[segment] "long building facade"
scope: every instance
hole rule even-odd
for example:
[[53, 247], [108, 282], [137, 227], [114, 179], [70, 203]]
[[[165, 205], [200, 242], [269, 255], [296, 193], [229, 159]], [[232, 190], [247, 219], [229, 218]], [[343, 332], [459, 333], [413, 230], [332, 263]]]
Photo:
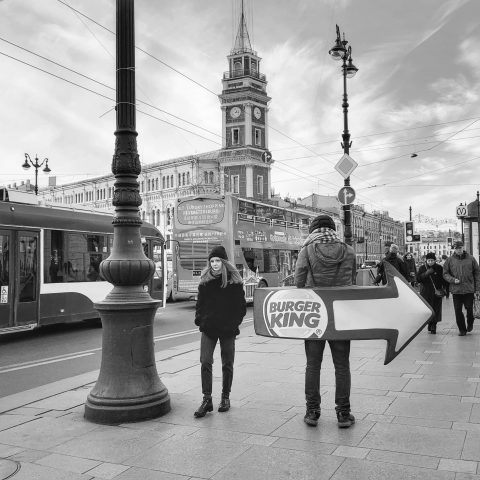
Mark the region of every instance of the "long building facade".
[[[187, 196], [206, 193], [229, 193], [244, 198], [280, 206], [284, 203], [279, 197], [272, 197], [271, 168], [274, 161], [269, 151], [268, 120], [270, 98], [267, 93], [267, 77], [261, 70], [261, 59], [252, 47], [247, 28], [244, 12], [242, 11], [233, 48], [227, 56], [228, 66], [222, 77], [222, 92], [218, 95], [222, 119], [222, 149], [166, 160], [144, 165], [138, 179], [141, 198], [140, 214], [143, 219], [157, 226], [167, 239], [171, 237], [173, 212], [178, 199]], [[366, 212], [362, 206], [354, 205], [352, 211], [353, 240], [358, 260], [381, 257], [386, 242], [396, 243], [403, 247], [403, 224], [392, 219], [387, 212]], [[53, 185], [39, 190], [39, 197], [46, 203], [110, 211], [114, 210], [112, 203], [115, 179], [112, 173], [103, 176], [60, 185]], [[288, 208], [305, 208], [315, 212], [329, 213], [340, 223], [344, 214], [336, 198], [313, 194], [293, 203], [288, 203]], [[23, 184], [20, 189], [28, 189]]]
[[[222, 119], [222, 149], [144, 165], [138, 179], [142, 201], [140, 209], [142, 219], [154, 224], [168, 237], [171, 233], [171, 221], [177, 199], [185, 196], [204, 193], [230, 193], [241, 197], [271, 203], [271, 166], [274, 162], [268, 150], [268, 104], [271, 99], [267, 94], [267, 80], [260, 67], [261, 59], [252, 48], [243, 11], [242, 11], [234, 46], [228, 57], [228, 70], [222, 74], [222, 91], [219, 95]], [[41, 189], [38, 194], [44, 201], [52, 204], [75, 205], [113, 211], [112, 205], [114, 182], [113, 174], [95, 178]]]

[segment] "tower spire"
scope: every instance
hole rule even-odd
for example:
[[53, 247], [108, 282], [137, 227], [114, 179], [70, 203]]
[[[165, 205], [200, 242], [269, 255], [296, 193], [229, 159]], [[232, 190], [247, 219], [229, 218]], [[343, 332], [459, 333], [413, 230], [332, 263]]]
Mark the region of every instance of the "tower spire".
[[236, 37], [234, 46], [230, 54], [248, 53], [257, 54], [253, 51], [248, 32], [247, 28], [245, 15], [244, 10], [244, 0], [241, 0], [241, 13], [239, 25]]

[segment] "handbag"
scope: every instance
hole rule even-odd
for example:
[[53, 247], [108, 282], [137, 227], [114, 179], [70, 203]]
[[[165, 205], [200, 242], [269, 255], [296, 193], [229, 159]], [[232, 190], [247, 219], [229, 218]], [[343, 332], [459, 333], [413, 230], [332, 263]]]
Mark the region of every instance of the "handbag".
[[446, 294], [446, 292], [443, 286], [440, 289], [436, 288], [432, 278], [430, 277], [429, 277], [432, 283], [434, 290], [434, 295], [437, 297], [444, 297]]
[[474, 299], [473, 310], [473, 314], [474, 318], [480, 318], [480, 295], [477, 293], [476, 292]]

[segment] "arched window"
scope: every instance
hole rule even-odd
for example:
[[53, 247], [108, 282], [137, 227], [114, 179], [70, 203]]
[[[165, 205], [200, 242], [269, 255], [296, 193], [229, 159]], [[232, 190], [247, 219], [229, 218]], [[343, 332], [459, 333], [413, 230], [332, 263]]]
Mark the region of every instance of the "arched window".
[[178, 186], [182, 185], [181, 184], [181, 175], [182, 174], [178, 173]]
[[171, 177], [167, 176], [167, 183], [166, 187], [167, 189], [170, 188], [170, 178]]
[[182, 185], [185, 185], [185, 173], [182, 173]]
[[213, 184], [214, 182], [214, 173], [211, 171], [209, 174], [209, 183]]
[[157, 209], [156, 213], [155, 224], [156, 226], [160, 226], [160, 210]]
[[187, 184], [190, 184], [190, 172], [187, 172]]
[[207, 184], [208, 182], [208, 172], [205, 171], [204, 174], [204, 183]]
[[165, 176], [163, 176], [162, 179], [162, 189], [165, 189], [166, 187], [165, 180]]
[[157, 177], [155, 181], [155, 189], [158, 190], [159, 188], [159, 178]]
[[170, 178], [171, 187], [173, 188], [174, 186], [174, 177], [172, 174]]

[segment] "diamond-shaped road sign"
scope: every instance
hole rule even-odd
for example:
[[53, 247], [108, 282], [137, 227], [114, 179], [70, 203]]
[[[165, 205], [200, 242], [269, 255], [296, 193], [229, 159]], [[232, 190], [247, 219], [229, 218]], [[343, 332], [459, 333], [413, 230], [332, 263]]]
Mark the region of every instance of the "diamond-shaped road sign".
[[384, 287], [368, 286], [356, 286], [299, 288], [291, 287], [254, 289], [254, 325], [256, 334], [269, 337], [317, 340], [363, 340], [384, 339], [387, 343], [384, 363], [388, 364], [418, 335], [433, 315], [433, 311], [427, 303], [388, 262], [384, 262], [387, 283]]
[[358, 165], [356, 161], [351, 158], [348, 154], [344, 154], [335, 166], [335, 168], [344, 178], [348, 178], [351, 175]]

